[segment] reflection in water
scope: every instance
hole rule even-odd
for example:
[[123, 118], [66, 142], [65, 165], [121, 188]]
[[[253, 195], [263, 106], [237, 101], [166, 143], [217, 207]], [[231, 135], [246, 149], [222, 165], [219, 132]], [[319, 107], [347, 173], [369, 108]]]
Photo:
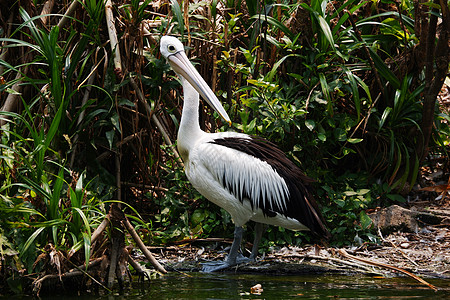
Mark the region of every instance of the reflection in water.
[[[391, 298], [400, 299], [421, 299], [445, 299], [450, 293], [450, 281], [429, 281], [446, 290], [435, 292], [407, 278], [392, 278], [376, 279], [360, 276], [337, 276], [325, 275], [303, 276], [280, 276], [237, 274], [217, 274], [189, 273], [188, 276], [180, 274], [173, 273], [152, 281], [150, 285], [140, 285], [142, 289], [136, 286], [134, 290], [127, 292], [126, 299], [141, 299], [280, 299], [297, 298], [320, 299], [326, 298], [351, 299], [387, 299]], [[261, 295], [250, 295], [250, 288], [257, 284], [262, 284], [263, 291]]]
[[[79, 299], [83, 300], [100, 299], [104, 300], [141, 299], [281, 299], [295, 298], [300, 299], [450, 299], [450, 280], [427, 280], [442, 289], [437, 292], [433, 291], [426, 287], [407, 278], [388, 278], [376, 279], [359, 275], [355, 276], [312, 275], [306, 276], [281, 276], [249, 274], [227, 274], [219, 273], [215, 274], [195, 273], [182, 274], [171, 273], [160, 278], [142, 283], [134, 282], [132, 287], [121, 293], [99, 296], [88, 295], [84, 296], [64, 295], [64, 299]], [[250, 295], [250, 287], [261, 283], [263, 291], [260, 295]], [[42, 297], [41, 300], [61, 300], [61, 297]], [[8, 299], [24, 299], [27, 297], [8, 297]]]

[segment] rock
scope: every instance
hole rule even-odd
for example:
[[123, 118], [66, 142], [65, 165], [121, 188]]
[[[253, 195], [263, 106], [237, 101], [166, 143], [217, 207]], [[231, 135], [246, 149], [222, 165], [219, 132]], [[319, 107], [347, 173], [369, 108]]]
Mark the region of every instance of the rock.
[[410, 244], [405, 242], [403, 243], [401, 243], [400, 246], [401, 248], [406, 249], [410, 247]]
[[372, 220], [375, 226], [380, 228], [383, 233], [388, 233], [396, 231], [414, 232], [418, 232], [420, 226], [432, 224], [432, 225], [439, 224], [442, 220], [442, 218], [430, 213], [415, 211], [403, 208], [397, 205], [393, 205], [379, 211], [372, 213], [368, 215]]

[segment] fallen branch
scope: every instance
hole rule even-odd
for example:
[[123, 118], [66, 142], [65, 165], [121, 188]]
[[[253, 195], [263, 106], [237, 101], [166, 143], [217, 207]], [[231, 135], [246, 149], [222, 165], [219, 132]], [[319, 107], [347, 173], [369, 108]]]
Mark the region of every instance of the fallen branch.
[[319, 260], [336, 263], [349, 266], [353, 268], [358, 268], [363, 269], [368, 273], [374, 273], [374, 271], [362, 265], [353, 263], [333, 257], [329, 257], [323, 256], [304, 254], [306, 255], [298, 254], [289, 254], [291, 255], [287, 255], [287, 257], [299, 258], [304, 259], [312, 259]]
[[185, 239], [178, 241], [176, 241], [168, 242], [168, 244], [178, 245], [187, 244], [191, 244], [195, 242], [223, 242], [231, 244], [233, 240], [232, 239], [218, 238], [195, 238], [193, 239]]
[[371, 265], [396, 271], [404, 274], [427, 286], [435, 291], [439, 290], [438, 289], [438, 288], [419, 277], [403, 269], [393, 266], [382, 263], [372, 261], [348, 254], [344, 249], [339, 249], [339, 254], [340, 254], [344, 257], [348, 258], [365, 263]]
[[168, 273], [167, 272], [164, 268], [155, 258], [147, 248], [144, 244], [131, 224], [125, 216], [122, 222], [130, 234], [133, 238], [139, 248], [143, 253], [147, 259], [148, 259], [155, 268], [158, 271], [164, 274]]

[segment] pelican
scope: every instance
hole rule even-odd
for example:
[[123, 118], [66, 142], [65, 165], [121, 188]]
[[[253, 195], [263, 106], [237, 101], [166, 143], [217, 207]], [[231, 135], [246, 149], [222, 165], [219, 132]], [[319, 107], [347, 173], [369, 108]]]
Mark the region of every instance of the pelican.
[[[213, 92], [186, 56], [183, 45], [177, 38], [170, 36], [162, 36], [160, 43], [160, 51], [181, 80], [184, 97], [184, 102], [177, 140], [177, 148], [184, 162], [186, 176], [195, 189], [210, 201], [223, 208], [230, 214], [235, 225], [234, 238], [229, 254], [224, 261], [215, 261], [204, 264], [202, 270], [206, 272], [218, 271], [241, 263], [255, 260], [258, 253], [258, 248], [264, 229], [264, 224], [274, 225], [297, 231], [307, 229], [323, 239], [330, 235], [324, 225], [323, 219], [312, 195], [310, 186], [311, 180], [274, 144], [262, 138], [235, 132], [206, 133], [199, 128], [199, 94], [226, 121], [231, 125], [230, 118]], [[243, 231], [242, 226], [250, 220], [256, 222], [254, 241], [250, 257], [246, 258], [239, 252]]]

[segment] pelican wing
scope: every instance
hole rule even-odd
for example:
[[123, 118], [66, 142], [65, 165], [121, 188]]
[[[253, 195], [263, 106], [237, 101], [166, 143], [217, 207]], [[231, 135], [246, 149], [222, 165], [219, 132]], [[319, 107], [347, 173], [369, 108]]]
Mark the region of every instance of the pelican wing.
[[[207, 143], [202, 143], [197, 150], [202, 154], [198, 156], [198, 160], [205, 166], [217, 182], [242, 202], [246, 199], [250, 201], [252, 208], [261, 208], [266, 215], [270, 216], [274, 216], [276, 212], [283, 213], [288, 209], [286, 204], [289, 197], [289, 192], [288, 187], [285, 181], [274, 169], [270, 164], [244, 152], [225, 146], [222, 139], [216, 139]], [[250, 140], [240, 138], [239, 141], [245, 143]]]
[[277, 214], [296, 219], [316, 233], [320, 234], [327, 231], [324, 226], [314, 198], [310, 192], [309, 184], [312, 180], [303, 174], [299, 168], [285, 156], [283, 152], [272, 143], [262, 138], [243, 135], [217, 137], [208, 142], [201, 145], [199, 159], [219, 183], [238, 199], [242, 202], [247, 198], [253, 208], [260, 208], [270, 218]]

